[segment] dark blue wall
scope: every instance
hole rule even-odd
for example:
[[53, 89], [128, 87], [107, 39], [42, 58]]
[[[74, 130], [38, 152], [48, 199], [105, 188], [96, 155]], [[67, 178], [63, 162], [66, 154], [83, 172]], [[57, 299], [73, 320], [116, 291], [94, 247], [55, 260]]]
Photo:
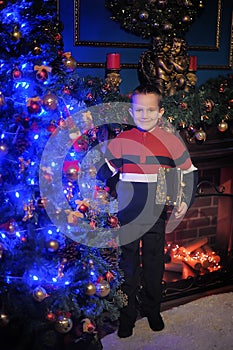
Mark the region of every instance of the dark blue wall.
[[[79, 38], [81, 42], [94, 42], [93, 45], [79, 44], [75, 46], [75, 11], [74, 0], [59, 0], [59, 8], [60, 20], [64, 23], [63, 40], [64, 38], [65, 51], [70, 51], [79, 64], [78, 72], [81, 77], [87, 75], [96, 76], [104, 78], [105, 72], [104, 64], [106, 60], [106, 53], [119, 52], [121, 56], [121, 63], [125, 64], [129, 64], [130, 68], [121, 69], [121, 73], [122, 82], [120, 86], [121, 93], [126, 93], [130, 91], [138, 84], [137, 71], [135, 67], [139, 59], [141, 53], [147, 49], [143, 47], [139, 48], [117, 47], [106, 47], [96, 44], [96, 42], [111, 42], [143, 44], [146, 45], [148, 41], [143, 40], [136, 36], [121, 29], [119, 23], [113, 22], [110, 18], [111, 13], [104, 7], [105, 0], [80, 0], [80, 10], [79, 14], [80, 24], [80, 32]], [[205, 10], [192, 26], [186, 36], [186, 40], [190, 48], [189, 54], [198, 56], [198, 67], [197, 76], [199, 85], [211, 77], [233, 73], [232, 66], [232, 46], [230, 45], [233, 40], [232, 25], [233, 0], [207, 0]], [[81, 63], [92, 63], [95, 67], [97, 62], [101, 64], [101, 68], [86, 68]], [[219, 39], [218, 44], [216, 40], [217, 24], [219, 24]], [[218, 17], [218, 9], [221, 10]], [[131, 67], [134, 63], [134, 68]]]

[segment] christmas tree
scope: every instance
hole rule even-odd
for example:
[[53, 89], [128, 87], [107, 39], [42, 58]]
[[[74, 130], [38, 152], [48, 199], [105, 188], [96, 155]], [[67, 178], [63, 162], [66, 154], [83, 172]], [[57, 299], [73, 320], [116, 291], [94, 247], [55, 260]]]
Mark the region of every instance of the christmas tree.
[[118, 267], [118, 248], [115, 236], [119, 224], [115, 215], [117, 208], [116, 200], [103, 183], [97, 183], [95, 177], [97, 171], [95, 166], [101, 159], [98, 136], [110, 119], [114, 120], [110, 130], [113, 134], [121, 131], [122, 118], [127, 118], [127, 112], [122, 114], [122, 103], [128, 100], [107, 82], [94, 77], [79, 78], [76, 69], [77, 63], [71, 53], [63, 50], [62, 24], [58, 19], [56, 1], [21, 1], [1, 1], [0, 18], [1, 55], [0, 90], [0, 203], [1, 207], [0, 230], [0, 320], [1, 343], [9, 349], [102, 349], [97, 331], [105, 319], [117, 320], [119, 308], [127, 302], [120, 289], [123, 276]]

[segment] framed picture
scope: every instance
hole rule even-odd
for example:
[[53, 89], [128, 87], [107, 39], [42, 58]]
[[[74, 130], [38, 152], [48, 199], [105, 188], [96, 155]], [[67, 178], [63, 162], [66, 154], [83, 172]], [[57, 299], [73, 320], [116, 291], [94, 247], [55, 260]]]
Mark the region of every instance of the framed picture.
[[[73, 0], [74, 8], [74, 46], [102, 47], [132, 49], [145, 49], [149, 48], [150, 41], [142, 39], [131, 33], [127, 33], [120, 28], [120, 24], [111, 19], [111, 13], [105, 7], [105, 0]], [[193, 23], [190, 32], [187, 33], [186, 40], [191, 43], [188, 47], [188, 51], [200, 51], [209, 53], [214, 52], [219, 52], [221, 45], [221, 30], [225, 30], [222, 18], [224, 0], [208, 0], [206, 6], [207, 10], [202, 13], [202, 25], [197, 21]], [[233, 16], [231, 19], [231, 26], [229, 36], [229, 44], [227, 50], [229, 52], [228, 63], [224, 65], [211, 65], [199, 64], [197, 68], [202, 70], [211, 69], [219, 69], [221, 70], [232, 69], [233, 35]], [[91, 62], [89, 63], [84, 63], [84, 67], [91, 67], [102, 68], [104, 64]], [[126, 64], [122, 63], [121, 68], [128, 68], [133, 69], [137, 68], [137, 64], [131, 63]], [[203, 29], [203, 23], [209, 23]], [[121, 41], [118, 40], [120, 36]]]

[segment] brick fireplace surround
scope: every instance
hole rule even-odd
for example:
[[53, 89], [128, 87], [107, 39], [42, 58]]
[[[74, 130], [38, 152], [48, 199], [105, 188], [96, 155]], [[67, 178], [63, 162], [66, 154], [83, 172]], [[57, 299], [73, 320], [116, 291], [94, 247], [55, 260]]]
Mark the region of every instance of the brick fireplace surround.
[[[187, 243], [199, 238], [204, 237], [208, 237], [208, 243], [221, 257], [221, 261], [224, 265], [229, 259], [229, 255], [232, 256], [233, 246], [233, 150], [233, 128], [229, 128], [225, 133], [220, 133], [215, 126], [211, 126], [206, 132], [207, 136], [205, 143], [199, 144], [195, 141], [190, 142], [190, 139], [184, 130], [181, 131], [181, 135], [188, 149], [194, 165], [198, 168], [199, 174], [200, 193], [196, 195], [195, 201], [180, 224], [171, 232], [166, 232], [166, 241], [168, 244], [173, 242], [183, 243]], [[217, 190], [224, 191], [221, 195]]]

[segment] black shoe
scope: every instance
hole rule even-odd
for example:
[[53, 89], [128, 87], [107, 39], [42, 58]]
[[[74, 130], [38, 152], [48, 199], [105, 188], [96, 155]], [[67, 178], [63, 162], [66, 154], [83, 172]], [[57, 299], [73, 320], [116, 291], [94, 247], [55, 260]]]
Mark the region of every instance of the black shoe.
[[118, 336], [118, 337], [122, 338], [126, 338], [132, 336], [133, 334], [133, 328], [135, 327], [124, 326], [126, 325], [120, 324], [118, 330], [117, 334]]
[[162, 318], [160, 314], [161, 313], [155, 313], [151, 314], [146, 314], [150, 328], [154, 331], [159, 331], [163, 330], [165, 326]]

